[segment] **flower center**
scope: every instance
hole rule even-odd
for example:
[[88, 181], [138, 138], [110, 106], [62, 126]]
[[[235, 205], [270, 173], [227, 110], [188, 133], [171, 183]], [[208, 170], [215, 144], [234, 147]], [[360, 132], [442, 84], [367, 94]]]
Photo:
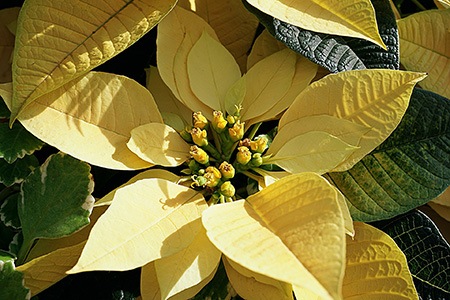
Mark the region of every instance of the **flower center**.
[[200, 111], [193, 114], [193, 127], [188, 130], [189, 135], [182, 134], [183, 138], [192, 145], [190, 149], [191, 158], [187, 163], [188, 169], [182, 171], [190, 176], [192, 182], [191, 187], [195, 189], [201, 189], [211, 196], [212, 205], [216, 203], [230, 202], [237, 199], [236, 190], [233, 184], [236, 174], [246, 172], [254, 168], [260, 167], [264, 163], [265, 157], [263, 155], [272, 139], [267, 135], [261, 135], [254, 137], [259, 125], [254, 125], [254, 129], [247, 134], [245, 130], [245, 122], [241, 122], [238, 110], [236, 115], [225, 115], [220, 111], [214, 111], [212, 120], [210, 123]]

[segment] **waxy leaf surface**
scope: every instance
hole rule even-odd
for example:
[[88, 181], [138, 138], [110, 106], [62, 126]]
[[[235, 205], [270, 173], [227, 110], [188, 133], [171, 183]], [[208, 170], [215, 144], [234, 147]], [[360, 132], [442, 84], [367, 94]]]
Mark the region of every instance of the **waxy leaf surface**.
[[337, 186], [347, 199], [350, 211], [354, 219], [360, 221], [373, 221], [391, 218], [421, 205], [435, 198], [447, 188], [450, 183], [449, 139], [450, 121], [450, 101], [442, 96], [420, 89], [415, 89], [411, 97], [410, 104], [400, 124], [388, 139], [349, 170], [345, 172], [334, 172], [326, 175], [333, 184]]
[[[175, 184], [166, 180], [154, 178], [156, 179], [143, 179], [131, 185], [126, 186], [116, 191], [114, 199], [108, 209], [99, 219], [93, 228], [84, 250], [77, 264], [70, 272], [71, 273], [93, 270], [127, 270], [142, 266], [154, 260], [174, 254], [182, 250], [191, 244], [201, 227], [199, 220], [202, 211], [206, 209], [207, 205], [202, 195], [189, 188]], [[109, 234], [114, 231], [114, 235]]]
[[[38, 238], [57, 238], [69, 235], [89, 224], [89, 216], [93, 207], [94, 199], [91, 194], [94, 188], [94, 184], [90, 171], [90, 166], [67, 155], [61, 153], [50, 156], [42, 166], [34, 171], [22, 184], [21, 199], [19, 198], [18, 209], [22, 227], [23, 243], [19, 257], [23, 260], [24, 256], [34, 240]], [[61, 170], [66, 170], [62, 175]]]
[[151, 163], [151, 164], [165, 166], [177, 166], [182, 164], [190, 157], [189, 153], [190, 145], [171, 127], [161, 123], [150, 123], [137, 127], [131, 131], [131, 138], [127, 145], [129, 149], [142, 159]]
[[[88, 74], [70, 82], [48, 94], [35, 100], [20, 116], [19, 120], [26, 129], [45, 142], [79, 159], [98, 166], [114, 169], [129, 170], [148, 168], [151, 164], [141, 159], [128, 149], [126, 145], [131, 136], [131, 130], [141, 125], [151, 122], [162, 122], [162, 118], [149, 91], [135, 81], [126, 77], [108, 73], [96, 72], [89, 72]], [[0, 92], [8, 104], [7, 93], [0, 89]]]
[[450, 34], [448, 30], [450, 27], [450, 9], [444, 10], [431, 10], [414, 14], [398, 21], [398, 25], [400, 38], [400, 55], [401, 63], [409, 70], [414, 71], [427, 72], [428, 76], [421, 84], [422, 87], [446, 97], [450, 99]]
[[[225, 255], [238, 264], [252, 271], [278, 280], [309, 289], [326, 299], [340, 297], [340, 288], [344, 271], [345, 241], [344, 220], [337, 199], [336, 191], [319, 175], [312, 173], [302, 173], [285, 177], [247, 199], [210, 207], [203, 214], [202, 220], [210, 239]], [[322, 236], [320, 240], [316, 239], [318, 235]]]
[[20, 12], [15, 44], [13, 64], [13, 74], [14, 94], [11, 108], [13, 121], [25, 107], [40, 96], [58, 88], [73, 79], [85, 73], [121, 52], [135, 42], [152, 28], [172, 9], [177, 1], [151, 0], [133, 0], [129, 1], [113, 0], [92, 1], [88, 2], [80, 0], [59, 0], [55, 1], [43, 0], [32, 0], [25, 3]]
[[306, 29], [319, 32], [337, 35], [355, 37], [365, 39], [384, 47], [385, 46], [379, 34], [373, 7], [370, 0], [349, 0], [347, 1], [331, 0], [284, 1], [280, 0], [271, 1], [255, 0], [247, 0], [247, 2], [264, 12], [287, 23]]
[[[162, 298], [166, 299], [190, 288], [197, 287], [197, 292], [203, 287], [198, 285], [206, 279], [211, 277], [216, 270], [221, 258], [221, 253], [209, 240], [203, 225], [190, 245], [184, 249], [173, 255], [159, 259], [155, 261], [155, 268], [161, 292]], [[184, 294], [185, 299], [193, 297], [196, 293], [189, 295]]]
[[359, 149], [355, 150], [345, 161], [335, 168], [336, 172], [348, 169], [376, 147], [387, 138], [399, 123], [408, 106], [410, 95], [415, 84], [426, 76], [424, 74], [411, 72], [404, 72], [393, 70], [356, 70], [329, 75], [320, 80], [313, 83], [300, 94], [282, 117], [279, 124], [280, 132], [285, 125], [304, 117], [320, 115], [328, 115], [347, 120], [371, 129], [370, 131], [363, 135], [358, 145]]
[[224, 266], [231, 284], [238, 294], [241, 297], [245, 299], [268, 299], [293, 300], [292, 290], [292, 286], [289, 284], [275, 280], [271, 278], [251, 271], [224, 257], [223, 260]]
[[405, 256], [398, 246], [388, 235], [372, 226], [362, 223], [355, 223], [355, 238], [347, 237], [347, 263], [343, 286], [343, 291], [344, 299], [418, 299], [418, 298]]

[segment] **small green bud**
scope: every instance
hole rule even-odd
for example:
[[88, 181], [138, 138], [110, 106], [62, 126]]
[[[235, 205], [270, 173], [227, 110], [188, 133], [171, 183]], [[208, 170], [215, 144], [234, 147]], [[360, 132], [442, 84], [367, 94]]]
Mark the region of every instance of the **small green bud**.
[[236, 158], [237, 162], [243, 165], [245, 165], [250, 162], [250, 161], [252, 158], [252, 154], [248, 148], [244, 146], [241, 146], [237, 148], [238, 152], [237, 151]]
[[232, 127], [228, 129], [229, 135], [231, 140], [234, 142], [238, 141], [242, 139], [244, 135], [244, 128], [245, 122], [243, 122], [241, 123], [239, 119]]
[[219, 169], [224, 179], [230, 179], [234, 177], [235, 173], [235, 168], [229, 163], [225, 161], [220, 164]]
[[212, 126], [215, 131], [219, 133], [223, 132], [227, 126], [227, 121], [224, 117], [222, 112], [220, 111], [213, 111], [213, 115]]
[[194, 112], [193, 115], [193, 126], [199, 128], [199, 129], [203, 129], [208, 125], [208, 121], [204, 115], [200, 112]]
[[[190, 154], [194, 159], [197, 162], [204, 165], [209, 163], [209, 157], [207, 153], [196, 145], [190, 147]], [[191, 164], [189, 164], [190, 169], [191, 168]]]
[[192, 127], [190, 134], [191, 132], [192, 139], [195, 144], [201, 147], [208, 145], [207, 134], [206, 130], [204, 130], [194, 127], [193, 129]]
[[203, 176], [201, 176], [193, 175], [192, 178], [193, 181], [191, 185], [192, 188], [199, 187], [204, 187], [206, 184], [208, 180]]
[[252, 158], [250, 162], [250, 165], [253, 167], [257, 167], [261, 166], [263, 162], [263, 157], [262, 159], [261, 153], [254, 153], [252, 156]]
[[235, 194], [235, 188], [231, 183], [230, 181], [225, 181], [220, 187], [220, 191], [223, 196], [228, 197], [233, 197]]

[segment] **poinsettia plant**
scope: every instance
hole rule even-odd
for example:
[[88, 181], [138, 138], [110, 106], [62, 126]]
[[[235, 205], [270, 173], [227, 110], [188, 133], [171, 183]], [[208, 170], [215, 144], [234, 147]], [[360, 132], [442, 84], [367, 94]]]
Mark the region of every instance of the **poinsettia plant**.
[[[144, 299], [170, 299], [239, 297], [254, 299], [337, 299], [355, 297], [394, 297], [412, 299], [424, 294], [445, 295], [448, 291], [448, 266], [437, 261], [448, 261], [449, 246], [425, 214], [409, 211], [437, 197], [448, 185], [448, 98], [415, 87], [416, 83], [446, 97], [448, 74], [432, 70], [445, 69], [449, 54], [440, 41], [431, 47], [413, 35], [415, 18], [432, 23], [433, 40], [448, 40], [441, 25], [449, 24], [448, 10], [426, 11], [398, 21], [400, 34], [389, 1], [352, 0], [352, 4], [329, 1], [267, 4], [259, 1], [216, 3], [205, 1], [143, 1], [96, 3], [57, 1], [28, 0], [21, 8], [15, 29], [13, 20], [5, 21], [6, 34], [15, 34], [12, 69], [9, 83], [7, 66], [0, 93], [7, 107], [2, 109], [2, 133], [9, 141], [0, 151], [5, 161], [2, 166], [1, 220], [9, 234], [1, 255], [0, 281], [9, 285], [0, 295], [20, 299], [39, 293], [68, 274], [91, 271], [124, 271], [140, 268], [140, 296]], [[93, 70], [144, 36], [156, 25], [156, 64], [148, 69], [144, 85], [124, 76]], [[120, 186], [111, 186], [105, 196], [94, 199], [98, 178], [92, 178], [91, 167], [124, 171], [143, 170]], [[420, 271], [425, 266], [412, 259], [431, 255], [415, 241], [431, 237], [439, 251], [426, 268], [442, 272], [435, 278]], [[61, 152], [48, 156], [42, 164], [35, 156], [45, 144]], [[414, 55], [426, 56], [432, 63], [413, 64]], [[448, 199], [441, 198], [437, 204], [448, 208]], [[418, 229], [426, 226], [432, 235]], [[399, 71], [401, 61], [407, 70]]]

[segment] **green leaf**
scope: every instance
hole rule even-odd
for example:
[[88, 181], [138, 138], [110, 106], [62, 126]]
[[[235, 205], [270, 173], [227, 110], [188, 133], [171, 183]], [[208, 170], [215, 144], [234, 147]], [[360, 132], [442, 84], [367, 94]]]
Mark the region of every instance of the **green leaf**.
[[7, 106], [2, 97], [0, 97], [0, 119], [5, 118], [9, 118], [10, 114], [10, 112]]
[[376, 226], [391, 236], [406, 256], [410, 270], [413, 276], [414, 281], [418, 294], [424, 299], [450, 299], [450, 247], [448, 243], [442, 236], [434, 223], [422, 212], [416, 210], [384, 222], [377, 222]]
[[365, 221], [373, 221], [390, 218], [419, 206], [433, 199], [445, 190], [450, 183], [450, 160], [448, 159], [450, 151], [450, 101], [442, 96], [423, 90], [415, 89], [411, 97], [410, 104], [400, 124], [386, 141], [359, 162], [350, 170], [338, 173], [328, 173], [327, 178], [338, 187], [348, 200], [349, 208], [354, 220]]
[[51, 155], [40, 168], [35, 170], [22, 184], [21, 198], [18, 205], [20, 219], [22, 226], [24, 241], [19, 254], [19, 259], [24, 259], [33, 241], [38, 238], [56, 238], [66, 236], [80, 229], [89, 223], [89, 216], [93, 207], [94, 199], [91, 195], [94, 185], [90, 171], [89, 165], [62, 153]]
[[4, 160], [0, 160], [0, 182], [7, 186], [10, 186], [14, 184], [22, 182], [30, 173], [33, 170], [39, 165], [38, 159], [33, 155], [27, 155], [21, 159], [17, 159], [14, 163], [9, 163]]
[[4, 158], [8, 163], [12, 163], [18, 158], [22, 158], [26, 155], [32, 154], [33, 152], [42, 148], [43, 144], [40, 140], [35, 137], [30, 133], [20, 124], [14, 124], [10, 130], [8, 123], [0, 123], [0, 140], [2, 141], [0, 144], [0, 158]]
[[16, 300], [23, 299], [29, 299], [30, 297], [29, 290], [23, 286], [23, 274], [20, 272], [15, 270], [14, 262], [14, 258], [9, 254], [0, 250], [0, 281], [1, 285], [0, 292], [0, 299], [12, 299]]
[[247, 8], [255, 14], [266, 27], [270, 33], [293, 50], [301, 54], [320, 66], [324, 67], [332, 72], [370, 68], [380, 68], [399, 69], [399, 43], [398, 32], [395, 18], [393, 14], [388, 0], [371, 0], [375, 9], [377, 22], [380, 35], [383, 41], [387, 47], [387, 51], [380, 46], [366, 40], [322, 33], [305, 29], [282, 21], [265, 14], [253, 7], [247, 5]]
[[18, 202], [20, 195], [18, 192], [11, 195], [7, 198], [5, 200], [1, 206], [0, 207], [0, 219], [6, 226], [11, 227], [14, 229], [19, 229], [21, 225], [20, 220], [18, 214]]

